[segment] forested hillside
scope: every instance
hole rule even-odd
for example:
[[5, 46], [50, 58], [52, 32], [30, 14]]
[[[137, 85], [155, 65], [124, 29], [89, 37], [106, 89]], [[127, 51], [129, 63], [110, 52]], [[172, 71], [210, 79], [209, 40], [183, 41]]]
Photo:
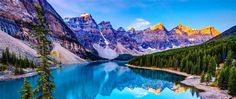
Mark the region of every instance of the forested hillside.
[[147, 66], [166, 67], [170, 67], [181, 70], [182, 71], [193, 74], [200, 74], [203, 72], [211, 72], [215, 71], [215, 65], [210, 65], [215, 63], [219, 64], [223, 62], [226, 57], [228, 51], [236, 52], [236, 36], [231, 36], [233, 37], [229, 37], [222, 39], [213, 41], [205, 43], [201, 45], [183, 48], [171, 50], [163, 52], [153, 54], [145, 55], [131, 59], [128, 64], [131, 64], [141, 66]]
[[[207, 82], [211, 81], [211, 77], [216, 77], [215, 84], [216, 84], [222, 89], [228, 89], [230, 94], [232, 95], [236, 95], [236, 81], [234, 81], [236, 78], [236, 62], [234, 61], [235, 57], [236, 49], [236, 37], [233, 31], [231, 35], [228, 31], [231, 30], [229, 31], [235, 30], [235, 26], [223, 33], [215, 39], [200, 45], [190, 47], [175, 49], [157, 53], [142, 56], [134, 58], [130, 60], [129, 59], [129, 64], [135, 65], [138, 66], [155, 67], [164, 68], [170, 68], [191, 74], [201, 75], [202, 80], [200, 81], [207, 81]], [[228, 36], [223, 36], [225, 35], [226, 32]], [[220, 64], [224, 64], [225, 65], [220, 65]], [[217, 38], [220, 37], [222, 38]]]
[[[236, 36], [235, 34], [236, 26], [233, 26], [233, 27], [227, 30], [220, 35], [217, 36], [211, 40], [207, 42], [200, 45], [182, 48], [169, 50], [168, 51], [160, 52], [152, 54], [145, 55], [138, 57], [129, 60], [129, 64], [131, 64], [141, 66], [166, 67], [171, 68], [178, 69], [185, 72], [193, 74], [200, 74], [204, 72], [211, 72], [215, 71], [215, 68], [212, 68], [217, 66], [221, 63], [223, 63], [226, 58], [228, 52], [236, 53]], [[216, 66], [211, 64], [217, 64]]]

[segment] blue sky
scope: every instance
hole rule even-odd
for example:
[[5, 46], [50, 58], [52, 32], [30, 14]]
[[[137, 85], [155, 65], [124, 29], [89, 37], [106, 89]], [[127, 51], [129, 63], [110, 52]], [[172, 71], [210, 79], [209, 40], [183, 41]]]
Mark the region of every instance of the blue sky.
[[158, 23], [163, 23], [168, 30], [173, 28], [180, 23], [184, 25], [189, 26], [195, 29], [198, 29], [209, 26], [213, 26], [221, 32], [235, 25], [236, 25], [236, 0], [48, 0], [48, 1], [62, 17], [72, 17], [79, 16], [83, 13], [90, 13], [96, 21], [98, 23], [102, 21], [110, 21], [115, 29], [122, 26], [126, 29], [129, 27], [134, 27], [137, 29], [143, 29]]

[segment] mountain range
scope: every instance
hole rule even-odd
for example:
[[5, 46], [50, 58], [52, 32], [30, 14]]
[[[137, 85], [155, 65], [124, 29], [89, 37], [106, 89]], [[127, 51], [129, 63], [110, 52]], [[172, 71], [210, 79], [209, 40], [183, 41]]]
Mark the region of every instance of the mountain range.
[[[197, 30], [191, 28], [187, 26], [180, 24], [168, 31], [163, 24], [157, 24], [149, 28], [142, 30], [137, 30], [133, 28], [126, 30], [122, 27], [114, 29], [111, 23], [107, 21], [103, 21], [98, 23], [94, 20], [91, 14], [84, 13], [77, 17], [67, 18], [63, 19], [53, 8], [46, 0], [1, 0], [0, 5], [0, 27], [1, 33], [6, 33], [2, 36], [1, 43], [0, 52], [4, 50], [7, 46], [11, 52], [17, 52], [18, 57], [20, 54], [24, 57], [35, 57], [30, 60], [36, 60], [37, 54], [34, 53], [37, 51], [36, 45], [40, 42], [31, 33], [32, 31], [31, 26], [37, 22], [37, 13], [35, 5], [39, 5], [42, 9], [45, 17], [45, 21], [50, 32], [47, 37], [50, 42], [50, 47], [51, 53], [50, 58], [59, 62], [66, 63], [77, 63], [84, 62], [86, 58], [91, 60], [104, 59], [113, 59], [121, 55], [129, 54], [132, 55], [139, 55], [161, 51], [176, 48], [200, 44], [221, 33], [213, 27], [209, 27]], [[10, 44], [7, 38], [11, 39], [13, 41], [19, 41], [20, 46], [13, 42]], [[18, 50], [14, 48], [21, 47], [20, 49], [26, 49], [30, 50], [30, 52], [26, 50]], [[7, 36], [10, 35], [11, 37]]]
[[112, 26], [110, 22], [103, 21], [99, 23], [96, 23], [91, 14], [84, 13], [78, 17], [66, 18], [64, 20], [69, 27], [73, 30], [76, 36], [79, 41], [85, 48], [90, 50], [95, 53], [97, 53], [102, 57], [109, 59], [112, 59], [116, 57], [121, 54], [126, 54], [139, 55], [166, 50], [176, 48], [200, 44], [220, 34], [220, 32], [213, 27], [208, 27], [200, 29], [199, 30], [190, 28], [190, 27], [179, 24], [171, 30], [167, 30], [164, 25], [160, 23], [143, 30], [135, 30], [135, 28], [131, 28], [127, 31], [122, 27], [115, 29]]

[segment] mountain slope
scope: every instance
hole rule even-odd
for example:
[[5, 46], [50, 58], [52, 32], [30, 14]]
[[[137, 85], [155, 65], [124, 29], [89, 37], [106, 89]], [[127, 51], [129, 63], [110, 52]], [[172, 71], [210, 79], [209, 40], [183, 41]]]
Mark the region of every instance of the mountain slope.
[[86, 62], [84, 61], [86, 60], [82, 59], [73, 53], [68, 50], [64, 48], [58, 43], [54, 42], [53, 44], [54, 46], [51, 52], [51, 54], [57, 61], [62, 63], [65, 64], [72, 64], [81, 63]]
[[0, 51], [1, 51], [0, 53], [7, 48], [9, 48], [9, 51], [12, 52], [13, 52], [18, 56], [20, 55], [24, 57], [28, 57], [28, 59], [36, 61], [36, 58], [38, 55], [36, 51], [37, 50], [32, 49], [29, 45], [27, 45], [20, 40], [19, 40], [15, 38], [0, 30]]
[[225, 37], [230, 36], [236, 35], [236, 25], [234, 26], [229, 29], [225, 31], [219, 35], [211, 39], [212, 40], [220, 39]]

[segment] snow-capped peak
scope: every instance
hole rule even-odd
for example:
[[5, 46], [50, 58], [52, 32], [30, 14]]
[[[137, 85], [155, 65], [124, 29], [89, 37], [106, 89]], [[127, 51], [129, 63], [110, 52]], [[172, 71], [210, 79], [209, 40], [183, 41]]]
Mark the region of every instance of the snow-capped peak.
[[79, 16], [81, 17], [85, 17], [86, 18], [91, 16], [91, 14], [87, 13], [83, 13]]

